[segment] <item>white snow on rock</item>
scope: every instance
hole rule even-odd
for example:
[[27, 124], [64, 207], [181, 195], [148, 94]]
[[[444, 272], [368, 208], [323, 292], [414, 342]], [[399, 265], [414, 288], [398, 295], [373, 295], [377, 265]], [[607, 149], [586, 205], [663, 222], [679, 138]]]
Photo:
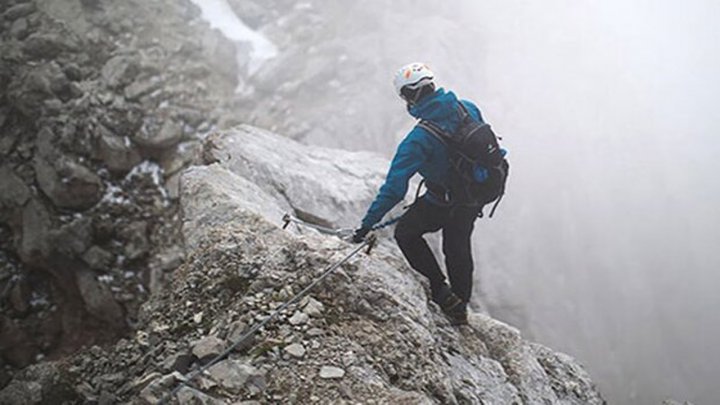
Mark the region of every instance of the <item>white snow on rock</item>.
[[202, 13], [202, 17], [210, 23], [211, 27], [216, 28], [222, 32], [228, 39], [238, 42], [244, 42], [249, 43], [252, 47], [248, 69], [249, 76], [254, 74], [264, 62], [274, 57], [278, 54], [277, 48], [270, 40], [260, 33], [249, 28], [234, 12], [226, 0], [192, 0], [192, 2], [200, 8]]

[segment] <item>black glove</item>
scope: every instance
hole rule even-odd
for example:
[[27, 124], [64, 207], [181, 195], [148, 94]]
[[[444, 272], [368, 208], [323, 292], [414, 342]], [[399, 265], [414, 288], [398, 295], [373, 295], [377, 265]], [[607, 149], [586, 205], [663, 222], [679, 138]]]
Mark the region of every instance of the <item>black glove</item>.
[[356, 229], [353, 234], [351, 240], [354, 243], [362, 243], [365, 239], [366, 235], [370, 232], [370, 229], [361, 226], [361, 227]]

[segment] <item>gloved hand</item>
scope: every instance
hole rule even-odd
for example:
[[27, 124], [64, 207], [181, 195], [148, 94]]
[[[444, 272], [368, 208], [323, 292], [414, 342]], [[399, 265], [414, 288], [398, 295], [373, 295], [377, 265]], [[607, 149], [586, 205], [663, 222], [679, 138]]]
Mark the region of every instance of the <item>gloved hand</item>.
[[362, 243], [365, 239], [366, 235], [370, 232], [370, 229], [361, 226], [355, 230], [352, 236], [351, 241], [354, 243]]

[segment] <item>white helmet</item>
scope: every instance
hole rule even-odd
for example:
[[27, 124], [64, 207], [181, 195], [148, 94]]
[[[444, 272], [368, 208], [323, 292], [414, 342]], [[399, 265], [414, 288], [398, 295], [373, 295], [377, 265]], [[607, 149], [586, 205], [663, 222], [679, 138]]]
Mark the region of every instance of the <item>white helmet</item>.
[[407, 99], [403, 92], [403, 88], [410, 90], [416, 90], [427, 85], [434, 85], [434, 74], [425, 63], [411, 63], [400, 68], [396, 73], [393, 81], [396, 92], [403, 98]]

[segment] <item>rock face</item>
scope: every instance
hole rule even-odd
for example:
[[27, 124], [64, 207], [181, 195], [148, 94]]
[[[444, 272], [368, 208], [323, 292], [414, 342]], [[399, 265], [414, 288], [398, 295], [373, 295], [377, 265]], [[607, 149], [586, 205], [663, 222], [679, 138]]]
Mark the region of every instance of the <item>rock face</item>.
[[258, 186], [286, 209], [290, 208], [297, 216], [317, 223], [338, 226], [355, 226], [359, 221], [359, 216], [372, 200], [384, 177], [388, 162], [377, 155], [365, 152], [343, 152], [333, 149], [304, 146], [260, 129], [248, 126], [241, 126], [230, 131], [213, 134], [206, 140], [206, 160], [219, 162], [231, 172], [249, 180]]
[[[243, 121], [311, 144], [354, 150], [369, 150], [388, 154], [393, 151], [398, 141], [410, 128], [411, 120], [404, 111], [404, 104], [394, 93], [391, 82], [394, 70], [419, 57], [421, 48], [423, 61], [431, 64], [441, 85], [452, 85], [465, 97], [480, 95], [485, 72], [477, 67], [478, 58], [461, 58], [457, 54], [477, 54], [477, 38], [483, 35], [479, 26], [471, 21], [476, 12], [469, 5], [477, 4], [471, 0], [456, 1], [452, 7], [430, 0], [391, 3], [369, 0], [350, 4], [327, 0], [309, 0], [293, 8], [281, 0], [227, 0], [239, 17], [256, 28], [282, 49], [278, 56], [265, 63], [246, 83], [247, 93]], [[412, 35], [407, 35], [404, 27], [417, 25], [419, 21], [428, 21]]]
[[[73, 351], [79, 342], [90, 343], [110, 330], [121, 331], [137, 316], [137, 309], [147, 295], [149, 280], [177, 266], [184, 255], [179, 230], [177, 175], [171, 192], [165, 182], [184, 168], [199, 161], [200, 135], [221, 121], [238, 81], [234, 46], [200, 19], [199, 10], [191, 2], [166, 0], [115, 2], [84, 0], [12, 0], [0, 2], [0, 232], [0, 275], [0, 291], [15, 291], [13, 297], [0, 295], [0, 311], [35, 350], [29, 358], [64, 347]], [[18, 356], [9, 345], [17, 333], [0, 335], [0, 364]]]
[[[358, 254], [310, 293], [310, 297], [288, 308], [236, 350], [180, 391], [177, 399], [191, 403], [238, 403], [255, 400], [264, 403], [394, 403], [553, 404], [601, 404], [605, 403], [582, 367], [569, 357], [523, 339], [518, 330], [479, 313], [470, 315], [470, 326], [452, 327], [434, 304], [429, 303], [423, 279], [405, 265], [393, 243], [381, 243], [371, 255]], [[316, 277], [320, 271], [350, 251], [353, 246], [337, 238], [292, 228], [280, 229], [277, 216], [283, 207], [300, 204], [291, 197], [276, 198], [277, 191], [243, 176], [248, 167], [267, 167], [275, 158], [269, 155], [253, 156], [263, 142], [275, 149], [306, 151], [305, 147], [263, 131], [245, 127], [211, 137], [214, 146], [219, 138], [229, 145], [243, 143], [249, 152], [232, 151], [231, 159], [187, 170], [182, 177], [181, 202], [184, 218], [182, 232], [192, 249], [184, 265], [176, 272], [171, 284], [150, 298], [141, 311], [137, 333], [104, 350], [96, 347], [68, 359], [65, 374], [58, 372], [58, 382], [65, 378], [85, 382], [74, 392], [85, 401], [93, 401], [110, 391], [117, 402], [155, 403], [185, 378], [172, 369], [192, 352], [188, 371], [196, 370], [207, 358], [233, 342], [248, 327], [254, 325]], [[317, 194], [333, 195], [337, 183], [354, 181], [354, 176], [341, 171], [327, 171], [327, 162], [307, 158], [304, 169], [309, 173], [326, 170], [325, 182], [310, 185]], [[289, 174], [280, 166], [263, 173], [262, 181], [281, 183]], [[351, 213], [354, 208], [318, 196], [319, 200]], [[328, 155], [351, 160], [353, 153], [337, 152]], [[0, 399], [15, 393], [3, 390]], [[232, 189], [232, 183], [247, 192]], [[25, 387], [20, 380], [14, 387]]]

